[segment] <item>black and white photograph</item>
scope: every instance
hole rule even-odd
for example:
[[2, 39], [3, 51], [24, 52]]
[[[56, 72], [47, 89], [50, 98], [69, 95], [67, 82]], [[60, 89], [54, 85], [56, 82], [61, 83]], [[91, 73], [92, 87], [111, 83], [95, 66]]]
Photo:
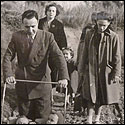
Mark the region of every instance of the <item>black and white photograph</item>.
[[1, 124], [124, 124], [124, 1], [1, 1]]

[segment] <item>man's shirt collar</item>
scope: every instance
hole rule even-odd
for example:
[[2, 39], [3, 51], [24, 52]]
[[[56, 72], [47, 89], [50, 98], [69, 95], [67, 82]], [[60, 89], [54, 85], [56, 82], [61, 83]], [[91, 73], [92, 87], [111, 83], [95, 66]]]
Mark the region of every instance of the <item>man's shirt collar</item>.
[[36, 34], [35, 32], [35, 34], [31, 36], [27, 34], [28, 38], [32, 38], [34, 41]]

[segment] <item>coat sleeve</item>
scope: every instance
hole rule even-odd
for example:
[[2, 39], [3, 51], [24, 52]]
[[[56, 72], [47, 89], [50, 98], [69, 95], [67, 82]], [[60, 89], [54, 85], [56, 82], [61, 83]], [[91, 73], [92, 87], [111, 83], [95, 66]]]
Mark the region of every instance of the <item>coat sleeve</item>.
[[38, 29], [44, 30], [43, 29], [43, 23], [42, 19], [39, 20]]
[[91, 30], [93, 28], [92, 24], [89, 23], [88, 25], [83, 28], [82, 33], [80, 38], [81, 42], [84, 42], [85, 37], [87, 32], [87, 30]]
[[15, 58], [16, 52], [14, 40], [14, 34], [11, 39], [11, 42], [9, 44], [7, 49], [3, 58], [3, 71], [4, 81], [7, 77], [12, 76], [14, 76], [14, 74], [12, 70], [12, 66], [11, 63], [14, 58]]
[[56, 40], [61, 50], [63, 47], [67, 47], [67, 43], [66, 34], [65, 33], [63, 24], [60, 24], [58, 30], [58, 34], [59, 35], [55, 36], [55, 40]]
[[[78, 57], [80, 58], [76, 60], [78, 61], [77, 64], [78, 71], [82, 76], [85, 71], [86, 67], [86, 66], [88, 63], [88, 52], [89, 44], [90, 34], [88, 31], [85, 38], [85, 41], [81, 44], [84, 44], [80, 47], [81, 48], [80, 51], [82, 52], [76, 53], [81, 55], [77, 55]], [[79, 49], [79, 48], [78, 48], [78, 49]]]
[[120, 47], [120, 43], [118, 35], [116, 35], [113, 40], [113, 53], [112, 51], [113, 55], [112, 57], [113, 59], [112, 58], [113, 65], [113, 76], [121, 76], [121, 58]]
[[54, 37], [52, 34], [50, 38], [50, 43], [49, 47], [50, 57], [51, 57], [53, 62], [55, 63], [55, 67], [58, 69], [59, 73], [58, 76], [59, 74], [59, 80], [64, 79], [65, 79], [69, 80], [69, 76], [67, 66], [67, 64], [64, 57], [62, 52], [59, 48], [57, 44], [54, 39]]
[[82, 33], [80, 39], [81, 42], [83, 42], [85, 38], [87, 27], [85, 27], [84, 29], [83, 27]]

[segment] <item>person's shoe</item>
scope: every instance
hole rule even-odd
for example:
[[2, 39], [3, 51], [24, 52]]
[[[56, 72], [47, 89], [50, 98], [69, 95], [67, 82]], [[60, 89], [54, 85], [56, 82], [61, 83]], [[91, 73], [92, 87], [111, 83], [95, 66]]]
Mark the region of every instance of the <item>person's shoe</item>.
[[95, 121], [94, 124], [102, 124], [98, 121]]
[[74, 100], [72, 100], [71, 103], [71, 105], [74, 105]]
[[19, 117], [18, 117], [16, 121], [16, 124], [28, 124], [29, 123], [29, 119], [25, 116], [23, 115]]
[[16, 124], [17, 118], [18, 117], [9, 117], [8, 122], [10, 124]]
[[51, 105], [54, 105], [55, 102], [54, 99], [51, 99]]
[[124, 115], [125, 114], [121, 113], [121, 120], [125, 121], [124, 120]]
[[86, 120], [85, 124], [93, 124], [91, 123], [87, 121]]
[[124, 122], [124, 114], [122, 112], [117, 118], [118, 123], [119, 123], [123, 124]]

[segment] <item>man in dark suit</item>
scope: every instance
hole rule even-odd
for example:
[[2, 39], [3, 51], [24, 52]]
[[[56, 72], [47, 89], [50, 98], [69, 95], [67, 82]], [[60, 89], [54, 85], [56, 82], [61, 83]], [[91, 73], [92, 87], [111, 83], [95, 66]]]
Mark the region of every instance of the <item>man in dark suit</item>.
[[[66, 87], [68, 82], [67, 81], [69, 78], [66, 63], [62, 53], [59, 48], [54, 39], [53, 34], [38, 29], [38, 14], [33, 10], [26, 10], [22, 15], [22, 22], [24, 26], [24, 30], [19, 31], [14, 33], [12, 36], [11, 42], [9, 44], [3, 59], [3, 69], [4, 79], [6, 83], [11, 84], [15, 84], [18, 102], [18, 106], [20, 115], [24, 115], [29, 118], [33, 120], [37, 118], [41, 118], [41, 124], [46, 123], [46, 122], [51, 111], [51, 91], [52, 87], [51, 84], [39, 84], [41, 83], [35, 84], [37, 83], [16, 82], [15, 78], [18, 79], [32, 80], [43, 81], [49, 81], [51, 80], [50, 75], [50, 71], [48, 65], [48, 58], [51, 57], [56, 67], [59, 71], [59, 80], [58, 82], [60, 86], [65, 87]], [[14, 59], [16, 54], [17, 54], [18, 63], [17, 68], [15, 73], [15, 77], [12, 71], [11, 64], [12, 60]]]

